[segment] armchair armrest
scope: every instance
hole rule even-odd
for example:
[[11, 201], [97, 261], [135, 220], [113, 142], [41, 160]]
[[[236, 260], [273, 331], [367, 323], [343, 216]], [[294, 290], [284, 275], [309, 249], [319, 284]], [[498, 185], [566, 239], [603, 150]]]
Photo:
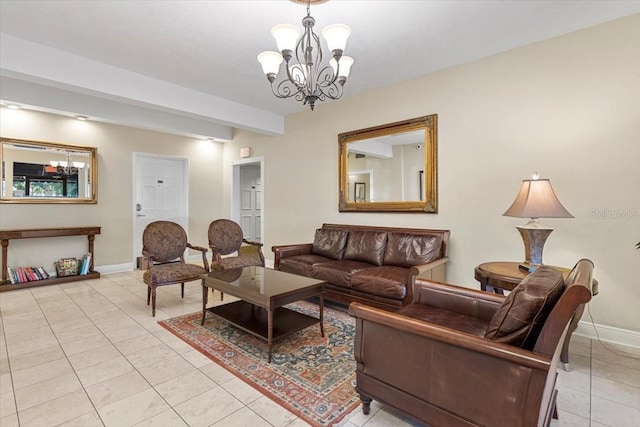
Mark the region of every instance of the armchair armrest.
[[187, 243], [187, 247], [191, 249], [196, 250], [201, 252], [203, 264], [206, 272], [209, 272], [209, 265], [206, 256], [207, 251], [208, 253], [208, 249], [203, 247], [191, 245], [192, 244]]
[[[447, 344], [466, 351], [487, 356], [494, 359], [498, 362], [503, 361], [537, 370], [546, 371], [550, 368], [552, 361], [550, 357], [506, 344], [492, 341], [442, 326], [434, 324], [355, 302], [350, 304], [348, 311], [350, 315], [357, 319], [357, 328], [362, 328], [362, 322], [369, 322], [381, 325], [390, 329], [428, 339], [440, 344]], [[362, 355], [360, 349], [355, 348], [356, 362], [361, 363]], [[363, 345], [356, 339], [356, 347]], [[356, 333], [357, 338], [361, 338], [361, 333]]]
[[187, 243], [187, 247], [191, 249], [206, 253], [207, 251], [208, 253], [208, 249], [203, 247], [191, 245], [192, 244]]
[[263, 243], [254, 241], [250, 241], [244, 238], [243, 237], [242, 242], [251, 245], [262, 247], [263, 245]]
[[298, 255], [302, 255], [311, 254], [313, 244], [309, 243], [304, 244], [282, 245], [276, 246], [272, 246], [272, 250], [274, 253], [274, 269], [279, 269], [279, 261], [282, 259]]
[[487, 292], [418, 278], [414, 287], [414, 303], [427, 305], [489, 321], [503, 302], [506, 296]]

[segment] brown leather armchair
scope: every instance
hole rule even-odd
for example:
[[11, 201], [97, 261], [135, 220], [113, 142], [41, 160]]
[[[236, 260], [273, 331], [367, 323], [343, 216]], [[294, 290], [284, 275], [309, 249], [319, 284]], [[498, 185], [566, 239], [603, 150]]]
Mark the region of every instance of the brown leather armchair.
[[569, 324], [577, 308], [591, 299], [593, 264], [588, 260], [580, 260], [566, 279], [556, 270], [543, 266], [530, 275], [507, 296], [499, 295], [430, 281], [417, 281], [417, 301], [394, 313], [354, 303], [349, 306], [349, 313], [356, 318], [356, 337], [354, 351], [356, 361], [357, 389], [362, 401], [365, 415], [369, 412], [371, 399], [375, 399], [400, 410], [414, 418], [433, 427], [478, 426], [548, 426], [556, 411], [556, 375], [563, 341]]
[[[143, 233], [143, 245], [142, 254], [147, 260], [147, 269], [143, 275], [143, 280], [148, 287], [147, 304], [151, 301], [152, 309], [152, 316], [155, 316], [156, 308], [156, 288], [160, 286], [181, 283], [181, 296], [184, 297], [184, 282], [199, 280], [201, 276], [209, 271], [206, 255], [207, 249], [189, 244], [184, 230], [179, 224], [168, 221], [156, 221], [147, 225]], [[184, 252], [188, 248], [202, 252], [203, 267], [185, 263]]]

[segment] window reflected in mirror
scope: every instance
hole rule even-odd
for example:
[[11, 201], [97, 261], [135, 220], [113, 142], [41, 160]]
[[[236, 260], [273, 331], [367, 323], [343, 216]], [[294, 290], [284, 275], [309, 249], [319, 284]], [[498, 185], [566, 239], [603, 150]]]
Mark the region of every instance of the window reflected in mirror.
[[340, 211], [388, 211], [437, 213], [436, 163], [437, 135], [437, 115], [431, 115], [410, 120], [339, 134], [340, 152]]
[[2, 184], [0, 202], [5, 203], [97, 203], [97, 168], [96, 149], [92, 147], [84, 147], [44, 142], [1, 138], [0, 162], [2, 169]]

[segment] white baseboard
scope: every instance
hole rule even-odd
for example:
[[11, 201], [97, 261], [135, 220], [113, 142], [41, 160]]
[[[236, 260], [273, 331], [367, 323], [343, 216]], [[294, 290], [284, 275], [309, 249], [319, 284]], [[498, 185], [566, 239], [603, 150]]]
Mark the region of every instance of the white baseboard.
[[593, 324], [587, 320], [582, 320], [578, 323], [578, 327], [573, 334], [593, 339], [600, 339], [601, 341], [624, 345], [629, 347], [640, 348], [640, 332], [599, 324]]
[[134, 263], [125, 263], [123, 264], [111, 265], [105, 266], [101, 266], [95, 267], [95, 270], [102, 274], [117, 273], [121, 272], [134, 271]]

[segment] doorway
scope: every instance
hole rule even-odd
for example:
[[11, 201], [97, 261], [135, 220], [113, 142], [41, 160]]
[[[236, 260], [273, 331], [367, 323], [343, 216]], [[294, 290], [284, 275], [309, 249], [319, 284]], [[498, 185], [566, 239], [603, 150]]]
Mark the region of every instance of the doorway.
[[165, 220], [175, 222], [181, 225], [188, 234], [188, 158], [141, 153], [134, 153], [133, 171], [134, 181], [134, 188], [133, 213], [134, 217], [133, 244], [133, 261], [136, 266], [142, 251], [142, 234], [146, 225], [157, 220]]
[[234, 161], [233, 166], [231, 200], [231, 219], [240, 224], [244, 237], [248, 240], [260, 242], [264, 242], [264, 212], [263, 208], [264, 196], [264, 157], [258, 157], [256, 158], [250, 158]]

